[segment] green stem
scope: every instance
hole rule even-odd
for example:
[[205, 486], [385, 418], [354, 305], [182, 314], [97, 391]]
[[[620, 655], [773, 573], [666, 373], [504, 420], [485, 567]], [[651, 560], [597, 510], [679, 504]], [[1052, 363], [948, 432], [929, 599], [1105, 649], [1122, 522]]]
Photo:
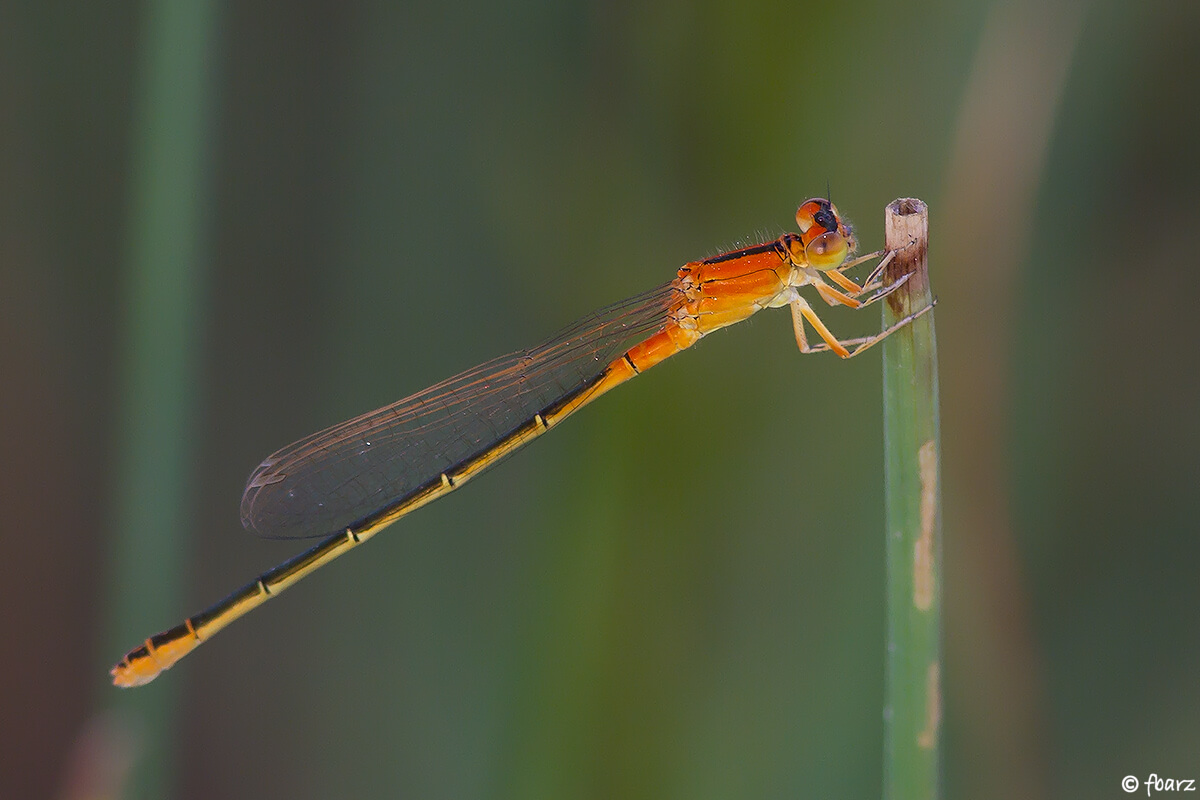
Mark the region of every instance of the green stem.
[[[934, 315], [931, 311], [884, 340], [883, 368], [886, 489], [887, 623], [884, 753], [884, 797], [890, 800], [932, 799], [939, 796], [939, 755], [941, 708], [940, 643], [941, 625], [941, 514], [939, 468], [940, 455], [937, 366]], [[898, 253], [883, 275], [886, 286], [908, 274], [908, 281], [886, 299], [883, 315], [884, 329], [932, 302], [927, 269], [928, 217], [926, 204], [916, 199], [899, 199], [888, 205], [886, 213], [886, 247]]]
[[[197, 443], [195, 434], [201, 342], [199, 334], [206, 280], [203, 233], [210, 188], [208, 161], [216, 6], [210, 2], [183, 3], [155, 0], [145, 5], [133, 121], [128, 249], [121, 293], [120, 371], [108, 603], [104, 652], [96, 670], [97, 682], [120, 655], [182, 612], [181, 577], [187, 560]], [[173, 795], [173, 756], [177, 743], [174, 713], [178, 681], [166, 681], [159, 687], [129, 693], [105, 685], [102, 704], [118, 712], [115, 718], [133, 731], [132, 770], [121, 796], [155, 798]]]

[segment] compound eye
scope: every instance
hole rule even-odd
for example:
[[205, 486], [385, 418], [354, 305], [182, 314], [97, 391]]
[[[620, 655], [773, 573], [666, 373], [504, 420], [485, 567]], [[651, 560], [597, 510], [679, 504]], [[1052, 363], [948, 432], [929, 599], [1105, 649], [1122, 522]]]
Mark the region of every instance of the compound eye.
[[828, 210], [828, 202], [818, 198], [814, 198], [807, 201], [800, 206], [796, 213], [796, 221], [799, 229], [802, 234], [809, 232], [813, 225], [819, 223], [818, 217]]
[[849, 245], [846, 239], [836, 229], [822, 234], [813, 239], [805, 249], [805, 256], [808, 264], [819, 270], [827, 270], [840, 266], [845, 260], [849, 252]]

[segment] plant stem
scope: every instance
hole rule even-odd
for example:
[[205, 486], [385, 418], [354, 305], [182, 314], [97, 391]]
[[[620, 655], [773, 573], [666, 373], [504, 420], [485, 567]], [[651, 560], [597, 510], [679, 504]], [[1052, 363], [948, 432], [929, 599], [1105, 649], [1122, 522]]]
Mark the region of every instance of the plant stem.
[[125, 269], [119, 300], [123, 318], [118, 346], [120, 363], [113, 484], [113, 511], [106, 633], [103, 653], [96, 661], [96, 682], [104, 681], [101, 700], [134, 735], [133, 767], [121, 797], [158, 798], [175, 794], [174, 760], [178, 739], [175, 705], [180, 683], [171, 681], [151, 691], [123, 692], [108, 685], [106, 666], [148, 632], [174, 618], [182, 606], [181, 578], [187, 560], [197, 444], [196, 434], [203, 309], [206, 293], [205, 217], [210, 196], [209, 167], [214, 44], [218, 31], [215, 2], [175, 3], [153, 0], [144, 7], [131, 133], [132, 144], [129, 227]]
[[[890, 800], [931, 799], [939, 796], [939, 753], [941, 710], [940, 646], [941, 624], [941, 512], [939, 472], [940, 455], [937, 366], [934, 314], [930, 311], [887, 338], [883, 344], [884, 417], [886, 489], [887, 622], [884, 748], [884, 797]], [[898, 199], [886, 207], [886, 247], [898, 253], [883, 275], [886, 286], [909, 274], [907, 282], [885, 299], [883, 314], [884, 329], [932, 302], [927, 269], [928, 215], [926, 204], [917, 199]]]

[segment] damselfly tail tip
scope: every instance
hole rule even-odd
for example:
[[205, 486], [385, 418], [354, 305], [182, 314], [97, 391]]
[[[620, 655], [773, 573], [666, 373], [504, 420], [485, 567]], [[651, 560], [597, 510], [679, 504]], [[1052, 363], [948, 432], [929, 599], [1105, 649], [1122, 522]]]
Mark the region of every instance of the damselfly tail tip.
[[144, 645], [130, 653], [110, 670], [113, 685], [122, 688], [130, 688], [147, 684], [156, 678], [162, 671], [149, 655]]
[[190, 620], [150, 638], [140, 646], [131, 651], [110, 671], [114, 685], [124, 687], [142, 686], [153, 680], [160, 674], [171, 667], [200, 644], [201, 640]]

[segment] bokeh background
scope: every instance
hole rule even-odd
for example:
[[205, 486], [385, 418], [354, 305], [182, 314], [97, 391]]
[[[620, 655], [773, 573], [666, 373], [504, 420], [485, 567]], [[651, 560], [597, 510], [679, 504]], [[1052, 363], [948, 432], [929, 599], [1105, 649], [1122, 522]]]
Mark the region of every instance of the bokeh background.
[[[665, 281], [681, 263], [790, 228], [794, 206], [828, 187], [869, 248], [881, 246], [883, 205], [900, 195], [929, 202], [942, 379], [945, 527], [945, 789], [950, 798], [1120, 798], [1123, 775], [1200, 778], [1200, 367], [1197, 354], [1200, 4], [1189, 1], [699, 2], [452, 2], [0, 4], [0, 526], [0, 797], [871, 798], [881, 791], [884, 593], [879, 356], [851, 360], [797, 354], [786, 313], [764, 313], [637, 379], [461, 492], [420, 512], [236, 625], [149, 687], [125, 693], [108, 686], [107, 668], [139, 640], [195, 612], [299, 549], [242, 533], [237, 507], [246, 475], [270, 451], [313, 430], [398, 398], [498, 354], [532, 344], [588, 311]], [[871, 331], [879, 318], [831, 310], [826, 319], [843, 336]]]

